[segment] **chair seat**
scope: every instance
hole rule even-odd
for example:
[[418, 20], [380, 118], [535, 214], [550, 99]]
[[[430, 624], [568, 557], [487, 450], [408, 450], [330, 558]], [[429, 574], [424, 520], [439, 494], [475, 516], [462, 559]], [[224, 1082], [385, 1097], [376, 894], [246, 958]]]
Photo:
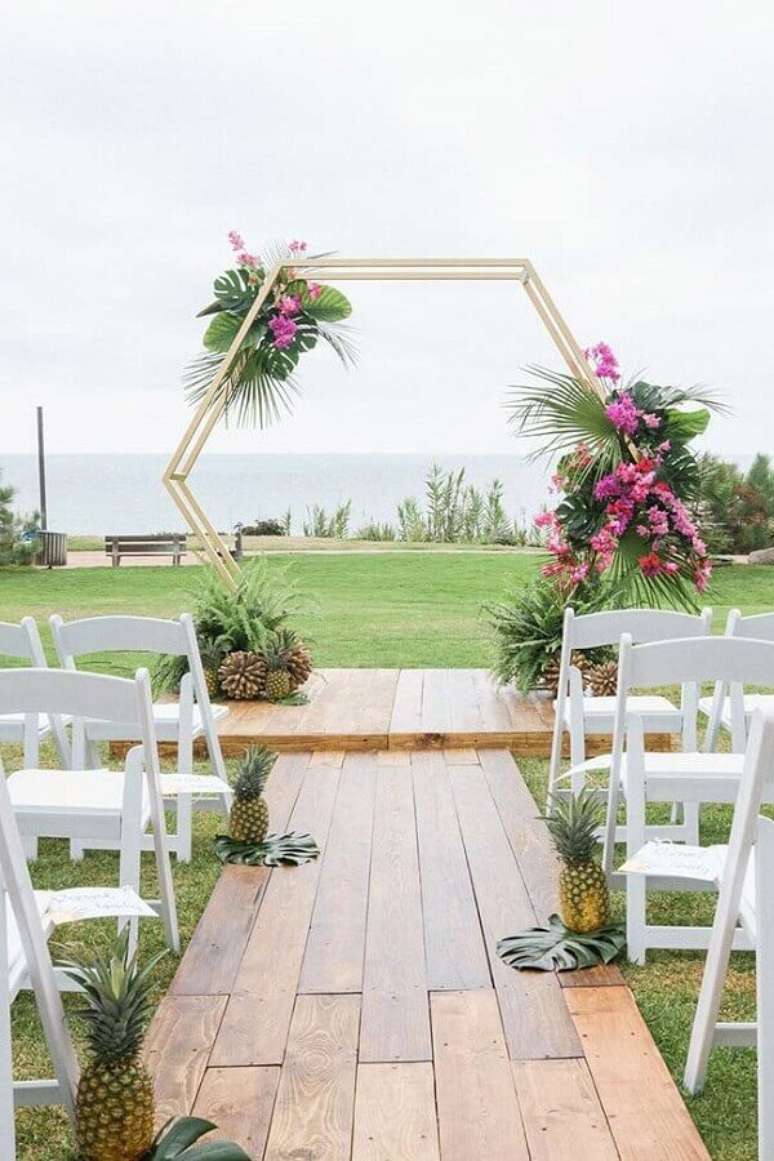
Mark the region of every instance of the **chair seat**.
[[[153, 708], [156, 737], [159, 742], [175, 742], [178, 736], [180, 711], [178, 702], [155, 702]], [[85, 725], [87, 737], [92, 741], [121, 741], [140, 740], [138, 734], [125, 724], [95, 719], [86, 719]], [[195, 739], [203, 733], [203, 723], [199, 706], [194, 703], [192, 715], [192, 734]], [[216, 723], [228, 716], [229, 710], [227, 706], [216, 704], [211, 706], [213, 719]]]
[[[682, 712], [665, 697], [654, 695], [635, 695], [628, 698], [629, 713], [643, 720], [643, 727], [646, 733], [666, 733], [679, 732], [682, 727]], [[616, 704], [616, 696], [604, 696], [602, 697], [583, 697], [583, 713], [587, 734], [613, 734]], [[570, 725], [570, 700], [565, 702], [564, 721], [568, 730]]]
[[[770, 709], [774, 704], [774, 695], [758, 694], [748, 694], [743, 697], [745, 716], [748, 720], [757, 708]], [[721, 718], [721, 725], [730, 731], [732, 724], [730, 699], [726, 698], [723, 703]], [[711, 716], [713, 704], [713, 697], [704, 697], [699, 700], [699, 710], [707, 716]]]
[[[674, 752], [646, 752], [644, 758], [647, 800], [657, 802], [694, 801], [720, 803], [735, 802], [744, 764], [744, 755], [737, 753]], [[609, 753], [587, 760], [573, 768], [577, 772], [587, 773], [610, 770], [612, 757]], [[626, 794], [629, 778], [628, 755], [624, 753], [621, 764], [621, 785]]]
[[[72, 771], [25, 769], [12, 773], [6, 780], [15, 815], [55, 815], [59, 817], [120, 817], [122, 812], [125, 774], [102, 769]], [[149, 817], [147, 784], [143, 778], [143, 818], [146, 825]]]
[[[26, 958], [21, 940], [15, 915], [7, 899], [6, 902], [6, 924], [8, 975], [10, 996], [12, 1001], [25, 979], [27, 972]], [[46, 918], [49, 906], [50, 892], [44, 891], [34, 891], [35, 901], [47, 939], [53, 929], [53, 923]]]

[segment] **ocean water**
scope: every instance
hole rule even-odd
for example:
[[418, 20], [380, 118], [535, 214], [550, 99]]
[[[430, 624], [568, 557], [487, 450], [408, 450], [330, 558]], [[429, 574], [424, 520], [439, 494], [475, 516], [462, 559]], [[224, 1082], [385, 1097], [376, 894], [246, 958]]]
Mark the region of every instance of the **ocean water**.
[[[204, 454], [191, 477], [192, 488], [219, 529], [230, 530], [235, 523], [282, 516], [290, 507], [293, 531], [300, 534], [309, 507], [320, 503], [328, 509], [352, 499], [351, 532], [370, 519], [395, 522], [397, 504], [408, 496], [423, 499], [425, 475], [434, 459], [444, 470], [466, 467], [466, 481], [484, 489], [495, 476], [503, 482], [506, 513], [524, 525], [548, 498], [548, 469], [512, 455], [459, 455], [347, 454]], [[160, 481], [166, 462], [165, 455], [50, 454], [46, 461], [49, 529], [75, 534], [125, 534], [183, 530], [184, 523]], [[34, 455], [0, 455], [1, 480], [17, 488], [15, 507], [24, 512], [38, 508], [37, 464]]]

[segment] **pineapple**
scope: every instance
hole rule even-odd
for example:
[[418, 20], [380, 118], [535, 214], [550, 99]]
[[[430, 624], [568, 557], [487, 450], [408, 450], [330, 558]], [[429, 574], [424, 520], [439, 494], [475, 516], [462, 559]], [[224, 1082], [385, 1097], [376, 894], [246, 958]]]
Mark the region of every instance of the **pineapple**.
[[582, 934], [594, 932], [606, 926], [610, 922], [609, 905], [609, 893], [605, 874], [595, 856], [597, 842], [596, 831], [602, 820], [596, 792], [587, 788], [575, 796], [553, 798], [551, 813], [545, 820], [563, 864], [559, 882], [562, 921], [569, 930]]
[[208, 696], [212, 699], [217, 698], [220, 692], [219, 668], [223, 658], [222, 650], [213, 639], [209, 638], [199, 639], [200, 653]]
[[274, 702], [280, 701], [289, 696], [293, 689], [289, 662], [291, 651], [291, 647], [283, 634], [276, 633], [268, 637], [262, 649], [262, 655], [267, 668], [265, 687], [267, 700]]
[[63, 964], [66, 974], [81, 987], [87, 1006], [78, 1013], [87, 1023], [86, 1037], [91, 1058], [81, 1072], [76, 1099], [76, 1135], [80, 1158], [84, 1161], [138, 1161], [145, 1156], [153, 1140], [154, 1120], [154, 1084], [140, 1056], [146, 1025], [152, 1010], [149, 974], [165, 952], [155, 957], [141, 970], [135, 954], [129, 954], [129, 931], [127, 927], [118, 938], [108, 957], [72, 960]]
[[263, 747], [252, 747], [241, 761], [238, 776], [234, 786], [235, 798], [229, 815], [229, 831], [231, 838], [239, 842], [259, 844], [265, 841], [269, 823], [268, 807], [263, 795], [264, 788], [278, 755]]

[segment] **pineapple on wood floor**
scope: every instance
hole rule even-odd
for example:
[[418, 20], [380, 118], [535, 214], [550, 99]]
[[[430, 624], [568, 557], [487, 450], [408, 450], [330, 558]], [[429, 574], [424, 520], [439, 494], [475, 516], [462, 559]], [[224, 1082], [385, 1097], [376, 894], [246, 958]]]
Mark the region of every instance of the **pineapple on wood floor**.
[[509, 970], [495, 955], [496, 939], [545, 918], [556, 905], [556, 863], [547, 831], [509, 753], [501, 749], [360, 753], [325, 751], [280, 756], [267, 787], [272, 830], [310, 830], [321, 844], [322, 858], [297, 868], [226, 867], [149, 1032], [146, 1057], [156, 1080], [159, 1120], [190, 1112], [211, 1118], [258, 1161], [583, 1161], [709, 1161], [707, 1153], [619, 971], [609, 967], [558, 976]]

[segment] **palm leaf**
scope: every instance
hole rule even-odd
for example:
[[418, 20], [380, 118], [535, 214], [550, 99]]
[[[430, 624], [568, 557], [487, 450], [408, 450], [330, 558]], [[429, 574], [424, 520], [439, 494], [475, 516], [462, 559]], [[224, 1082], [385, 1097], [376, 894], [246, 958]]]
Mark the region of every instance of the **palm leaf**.
[[223, 862], [251, 865], [277, 866], [282, 864], [291, 865], [300, 865], [317, 858], [320, 853], [318, 845], [309, 834], [293, 832], [282, 835], [268, 835], [264, 843], [245, 843], [236, 841], [229, 836], [219, 835], [215, 837], [215, 850], [219, 859]]
[[510, 413], [509, 422], [520, 433], [544, 441], [528, 458], [533, 459], [568, 452], [584, 442], [592, 454], [597, 472], [609, 471], [622, 457], [621, 439], [618, 432], [606, 413], [604, 400], [590, 384], [568, 375], [537, 366], [531, 366], [526, 369], [537, 379], [537, 383], [515, 387], [510, 393], [512, 401], [505, 404]]
[[621, 953], [625, 945], [625, 932], [622, 925], [610, 925], [594, 933], [582, 934], [573, 932], [565, 927], [557, 914], [550, 917], [547, 927], [532, 927], [516, 935], [499, 939], [497, 946], [497, 955], [508, 965], [518, 970], [530, 969], [546, 971], [565, 971], [591, 967], [600, 963], [609, 964]]

